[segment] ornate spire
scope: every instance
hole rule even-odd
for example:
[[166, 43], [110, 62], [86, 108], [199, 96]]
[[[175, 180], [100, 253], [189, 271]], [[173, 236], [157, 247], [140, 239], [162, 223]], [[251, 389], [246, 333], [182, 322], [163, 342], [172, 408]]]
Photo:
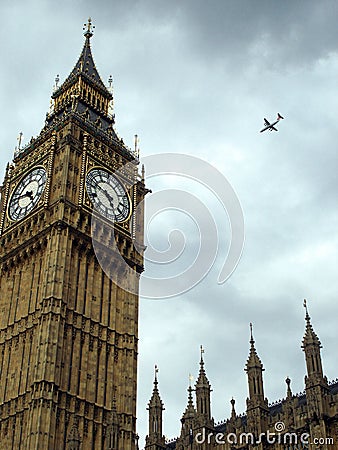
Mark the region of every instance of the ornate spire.
[[194, 406], [192, 393], [193, 389], [191, 385], [192, 377], [193, 376], [189, 375], [188, 400], [187, 406], [182, 416], [181, 421], [182, 426], [180, 436], [177, 441], [177, 448], [192, 448], [194, 430], [196, 426], [196, 422], [197, 414], [196, 410]]
[[326, 386], [327, 385], [327, 381], [323, 374], [323, 370], [321, 356], [321, 350], [322, 346], [320, 341], [312, 326], [311, 321], [308, 310], [306, 301], [305, 299], [303, 305], [305, 309], [305, 322], [306, 320], [305, 332], [302, 343], [302, 348], [305, 354], [305, 358], [307, 370], [307, 375], [305, 378], [306, 388], [320, 383]]
[[246, 369], [247, 373], [250, 368], [258, 368], [264, 371], [262, 363], [257, 353], [255, 346], [255, 341], [253, 337], [253, 327], [251, 322], [250, 325], [250, 351], [248, 359], [246, 365]]
[[205, 372], [204, 366], [204, 362], [203, 358], [204, 350], [202, 344], [200, 347], [200, 366], [199, 375], [195, 385], [196, 390], [199, 388], [210, 388], [210, 384]]
[[193, 390], [191, 386], [192, 385], [189, 385], [188, 390], [188, 401], [187, 406], [183, 415], [182, 419], [184, 420], [191, 419], [195, 418], [196, 414], [196, 411], [193, 402], [193, 398], [192, 394]]
[[306, 299], [304, 299], [303, 305], [305, 309], [306, 312], [305, 317], [306, 325], [304, 337], [302, 343], [302, 348], [304, 351], [307, 346], [312, 345], [322, 348], [321, 342], [320, 341], [312, 326], [311, 321], [311, 319], [308, 312], [307, 303]]
[[69, 117], [74, 117], [95, 128], [98, 133], [106, 133], [108, 137], [117, 142], [125, 149], [123, 143], [117, 136], [113, 127], [115, 120], [113, 112], [112, 78], [109, 79], [109, 87], [106, 87], [99, 74], [94, 61], [91, 49], [90, 41], [93, 34], [94, 25], [93, 27], [90, 17], [84, 27], [84, 31], [85, 41], [79, 58], [69, 75], [63, 83], [59, 86], [59, 76], [56, 78], [50, 111], [46, 118], [46, 126], [54, 126], [61, 120], [68, 120]]
[[81, 77], [88, 85], [99, 91], [106, 99], [112, 99], [112, 94], [105, 85], [102, 80], [95, 65], [90, 46], [90, 39], [93, 35], [93, 31], [94, 27], [90, 18], [89, 17], [87, 24], [84, 25], [84, 30], [85, 42], [82, 51], [78, 60], [70, 74], [61, 86], [56, 88], [55, 92], [53, 93], [52, 98], [56, 98], [64, 92]]
[[204, 350], [201, 344], [200, 349], [200, 367], [199, 374], [197, 380], [195, 384], [196, 398], [197, 413], [202, 421], [206, 425], [210, 426], [211, 416], [211, 386], [205, 372], [204, 365], [204, 360], [203, 358]]
[[154, 369], [155, 371], [154, 380], [153, 384], [154, 384], [152, 395], [150, 400], [148, 404], [148, 408], [146, 409], [154, 408], [158, 407], [164, 410], [163, 403], [160, 397], [159, 391], [158, 388], [158, 384], [157, 375], [159, 371], [159, 370], [156, 364]]
[[257, 353], [255, 346], [255, 341], [253, 337], [252, 323], [250, 323], [250, 351], [248, 359], [246, 365], [245, 370], [247, 373], [248, 378], [249, 396], [247, 403], [248, 408], [250, 407], [261, 406], [265, 407], [267, 402], [264, 397], [263, 372], [264, 370], [263, 365]]
[[163, 403], [159, 395], [157, 375], [159, 370], [156, 364], [155, 366], [154, 385], [152, 395], [148, 405], [149, 417], [148, 434], [146, 437], [146, 443], [145, 450], [154, 450], [161, 449], [165, 447], [165, 437], [163, 436], [162, 427], [163, 424], [162, 413], [164, 409]]

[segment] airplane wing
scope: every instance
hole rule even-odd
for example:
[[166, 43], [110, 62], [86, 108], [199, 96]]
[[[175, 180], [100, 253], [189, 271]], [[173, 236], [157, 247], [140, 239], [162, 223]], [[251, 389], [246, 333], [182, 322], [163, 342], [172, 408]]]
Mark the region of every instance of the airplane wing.
[[269, 124], [270, 126], [270, 123], [265, 117], [264, 120], [264, 125], [268, 126]]
[[275, 130], [273, 131], [278, 131], [278, 129], [277, 129], [273, 126], [271, 126], [270, 129], [270, 131]]

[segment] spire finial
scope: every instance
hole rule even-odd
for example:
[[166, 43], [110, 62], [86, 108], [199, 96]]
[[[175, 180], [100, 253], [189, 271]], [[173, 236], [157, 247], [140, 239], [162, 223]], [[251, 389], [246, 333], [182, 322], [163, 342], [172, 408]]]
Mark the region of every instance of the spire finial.
[[200, 345], [200, 352], [201, 356], [200, 363], [202, 365], [204, 364], [203, 355], [205, 351], [202, 345]]
[[154, 379], [154, 384], [157, 384], [158, 382], [157, 377], [157, 373], [158, 375], [159, 369], [158, 367], [155, 363], [154, 370], [155, 374]]
[[138, 148], [139, 139], [137, 134], [135, 134], [134, 137], [134, 153], [138, 158], [139, 156], [139, 146]]
[[[193, 390], [191, 384], [190, 384], [188, 388], [188, 405], [191, 405], [189, 406], [193, 405], [193, 399], [192, 394]], [[190, 376], [189, 377], [190, 379]]]
[[310, 317], [308, 311], [307, 305], [307, 301], [308, 300], [304, 299], [303, 304], [304, 307], [306, 312], [306, 320], [309, 321]]
[[23, 132], [20, 132], [17, 138], [18, 143], [17, 150], [20, 151], [21, 149], [21, 145], [23, 136]]
[[58, 87], [59, 80], [60, 82], [59, 74], [57, 74], [55, 78], [55, 80], [54, 91], [55, 91], [57, 90], [59, 86]]
[[250, 342], [252, 346], [253, 346], [255, 342], [253, 336], [253, 325], [250, 321]]
[[192, 383], [194, 379], [194, 378], [190, 373], [188, 379], [189, 377], [189, 387], [191, 387]]
[[317, 345], [321, 348], [321, 344], [318, 337], [313, 328], [311, 323], [311, 319], [308, 310], [307, 305], [307, 301], [304, 299], [303, 305], [305, 309], [306, 313], [305, 318], [306, 323], [305, 328], [305, 334], [303, 339], [302, 346], [302, 347], [304, 351], [306, 345], [315, 343]]
[[83, 29], [85, 32], [84, 31], [84, 36], [88, 39], [92, 37], [93, 35], [93, 31], [95, 27], [96, 26], [92, 25], [92, 21], [90, 17], [89, 16], [88, 21], [86, 24], [85, 23]]

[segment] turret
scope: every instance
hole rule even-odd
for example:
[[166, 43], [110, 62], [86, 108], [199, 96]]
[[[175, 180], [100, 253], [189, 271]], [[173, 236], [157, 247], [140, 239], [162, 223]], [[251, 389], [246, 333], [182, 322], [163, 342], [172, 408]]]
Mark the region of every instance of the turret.
[[308, 414], [310, 419], [315, 421], [326, 413], [328, 406], [327, 402], [328, 386], [327, 378], [323, 373], [321, 354], [320, 350], [322, 347], [321, 343], [311, 324], [311, 319], [309, 315], [306, 300], [304, 300], [304, 305], [306, 313], [305, 318], [306, 323], [305, 332], [302, 343], [302, 348], [305, 354], [307, 373], [305, 377], [305, 382]]
[[255, 342], [253, 338], [252, 325], [250, 322], [250, 332], [251, 336], [250, 343], [250, 351], [245, 370], [248, 376], [249, 400], [255, 405], [264, 405], [264, 397], [263, 374], [264, 368], [255, 348]]
[[[190, 384], [188, 390], [188, 401], [187, 406], [181, 420], [182, 427], [181, 428], [181, 432], [180, 436], [178, 440], [178, 448], [191, 448], [193, 444], [194, 438], [194, 432], [196, 424], [196, 419], [197, 413], [193, 402], [193, 398], [192, 394], [193, 390]], [[193, 376], [189, 376], [190, 383], [191, 383], [192, 377]]]
[[312, 326], [310, 317], [308, 312], [306, 300], [304, 300], [304, 305], [306, 312], [305, 319], [306, 323], [305, 332], [302, 343], [302, 348], [305, 354], [306, 365], [307, 369], [306, 386], [308, 386], [320, 383], [326, 383], [326, 379], [324, 379], [321, 356], [321, 350], [322, 346], [320, 341]]
[[145, 450], [159, 450], [165, 448], [165, 438], [163, 435], [162, 428], [163, 422], [162, 415], [164, 408], [164, 406], [159, 394], [157, 377], [158, 369], [155, 365], [155, 370], [154, 385], [152, 395], [150, 400], [148, 404], [149, 417], [148, 434], [146, 437], [146, 443]]
[[267, 427], [268, 409], [268, 403], [264, 396], [263, 375], [264, 368], [255, 348], [255, 342], [253, 338], [252, 324], [250, 322], [250, 351], [245, 370], [247, 372], [248, 380], [249, 396], [247, 399], [247, 420], [249, 431], [257, 436], [262, 433], [266, 432]]
[[201, 346], [200, 366], [199, 375], [195, 385], [196, 399], [197, 413], [199, 420], [203, 425], [208, 426], [212, 425], [211, 410], [211, 386], [205, 372], [204, 365], [203, 355], [204, 351], [203, 347]]

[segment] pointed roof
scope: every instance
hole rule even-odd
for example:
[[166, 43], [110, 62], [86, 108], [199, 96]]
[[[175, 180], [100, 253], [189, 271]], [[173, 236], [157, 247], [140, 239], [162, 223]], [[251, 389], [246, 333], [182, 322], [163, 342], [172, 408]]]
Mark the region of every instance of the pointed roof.
[[148, 410], [151, 408], [159, 408], [163, 410], [164, 410], [164, 406], [159, 394], [158, 385], [157, 375], [158, 371], [159, 371], [157, 366], [155, 364], [155, 370], [154, 385], [152, 395], [150, 400], [148, 404]]
[[62, 93], [81, 76], [87, 82], [95, 88], [99, 90], [106, 98], [112, 98], [112, 95], [103, 82], [95, 65], [90, 44], [90, 40], [93, 35], [93, 26], [90, 17], [84, 27], [85, 31], [84, 35], [85, 37], [85, 42], [79, 58], [73, 69], [62, 85], [56, 89], [51, 98], [56, 98]]
[[247, 371], [251, 368], [258, 368], [264, 371], [262, 363], [258, 355], [254, 343], [255, 345], [254, 337], [253, 339], [253, 334], [252, 323], [250, 323], [250, 336], [251, 334], [250, 344], [251, 344], [249, 356], [246, 365], [245, 371]]
[[210, 384], [205, 372], [204, 365], [203, 355], [204, 351], [202, 344], [200, 347], [201, 353], [200, 362], [200, 366], [199, 375], [195, 385], [196, 390], [199, 388], [209, 388], [210, 390]]
[[304, 351], [306, 347], [310, 345], [314, 345], [320, 348], [322, 348], [321, 342], [320, 341], [312, 326], [311, 321], [311, 319], [308, 312], [307, 303], [305, 299], [304, 301], [304, 307], [306, 311], [305, 319], [306, 323], [305, 332], [302, 343], [302, 348]]

